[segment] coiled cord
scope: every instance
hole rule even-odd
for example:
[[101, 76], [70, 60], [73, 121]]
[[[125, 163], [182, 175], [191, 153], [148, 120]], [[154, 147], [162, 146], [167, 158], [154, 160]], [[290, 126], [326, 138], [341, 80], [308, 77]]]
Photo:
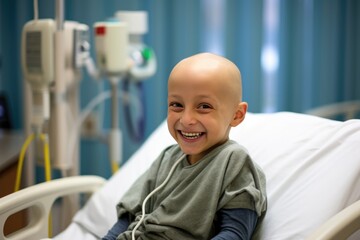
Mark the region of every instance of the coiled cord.
[[176, 166], [184, 159], [186, 155], [184, 154], [175, 162], [166, 178], [161, 185], [160, 185], [156, 188], [150, 193], [147, 196], [144, 200], [142, 206], [142, 214], [141, 218], [132, 231], [132, 240], [135, 240], [135, 233], [136, 231], [143, 221], [145, 217], [146, 212], [145, 211], [146, 204], [147, 202], [150, 198], [152, 196], [167, 184], [170, 179], [172, 175], [175, 170]]

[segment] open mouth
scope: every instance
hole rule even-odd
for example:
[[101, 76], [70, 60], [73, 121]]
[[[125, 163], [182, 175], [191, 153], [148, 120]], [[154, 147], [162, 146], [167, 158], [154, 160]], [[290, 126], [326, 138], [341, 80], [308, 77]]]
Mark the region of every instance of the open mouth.
[[198, 138], [200, 137], [205, 133], [200, 132], [196, 133], [193, 133], [180, 131], [179, 132], [184, 138], [193, 140]]

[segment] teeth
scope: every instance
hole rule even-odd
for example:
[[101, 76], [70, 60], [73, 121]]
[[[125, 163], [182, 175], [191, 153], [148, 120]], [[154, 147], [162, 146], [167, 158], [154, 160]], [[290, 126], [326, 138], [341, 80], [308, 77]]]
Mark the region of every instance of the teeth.
[[190, 133], [181, 131], [181, 133], [184, 137], [188, 138], [193, 139], [200, 137], [202, 133]]

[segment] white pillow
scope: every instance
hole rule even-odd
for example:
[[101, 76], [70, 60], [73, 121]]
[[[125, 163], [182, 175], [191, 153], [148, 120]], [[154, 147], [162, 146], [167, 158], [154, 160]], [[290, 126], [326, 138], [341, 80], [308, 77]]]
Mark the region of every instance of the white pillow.
[[[271, 114], [256, 114], [248, 113], [243, 123], [231, 131], [230, 138], [237, 141], [248, 149], [251, 156], [263, 169], [267, 178], [268, 210], [257, 239], [302, 239], [307, 236], [321, 224], [350, 204], [360, 199], [360, 120], [353, 120], [345, 122], [341, 122], [295, 113], [283, 112]], [[104, 235], [116, 220], [115, 206], [122, 196], [139, 175], [147, 169], [164, 147], [174, 142], [167, 129], [165, 121], [159, 127], [130, 159], [118, 173], [114, 175], [102, 189], [94, 195], [85, 207], [78, 212], [69, 228], [55, 239], [95, 239]]]
[[267, 180], [268, 210], [260, 232], [259, 239], [303, 239], [332, 216], [360, 198], [360, 120], [353, 120], [341, 122], [300, 114], [283, 112], [274, 114], [249, 114], [244, 122], [231, 132], [231, 137], [236, 140], [247, 148], [254, 161], [262, 167], [266, 175]]

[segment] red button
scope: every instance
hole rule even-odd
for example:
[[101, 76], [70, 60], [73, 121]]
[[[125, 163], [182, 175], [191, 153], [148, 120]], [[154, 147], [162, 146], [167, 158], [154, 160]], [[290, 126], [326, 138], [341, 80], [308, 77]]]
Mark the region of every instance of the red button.
[[105, 35], [106, 30], [105, 26], [98, 26], [100, 27], [96, 27], [95, 30], [96, 35]]

